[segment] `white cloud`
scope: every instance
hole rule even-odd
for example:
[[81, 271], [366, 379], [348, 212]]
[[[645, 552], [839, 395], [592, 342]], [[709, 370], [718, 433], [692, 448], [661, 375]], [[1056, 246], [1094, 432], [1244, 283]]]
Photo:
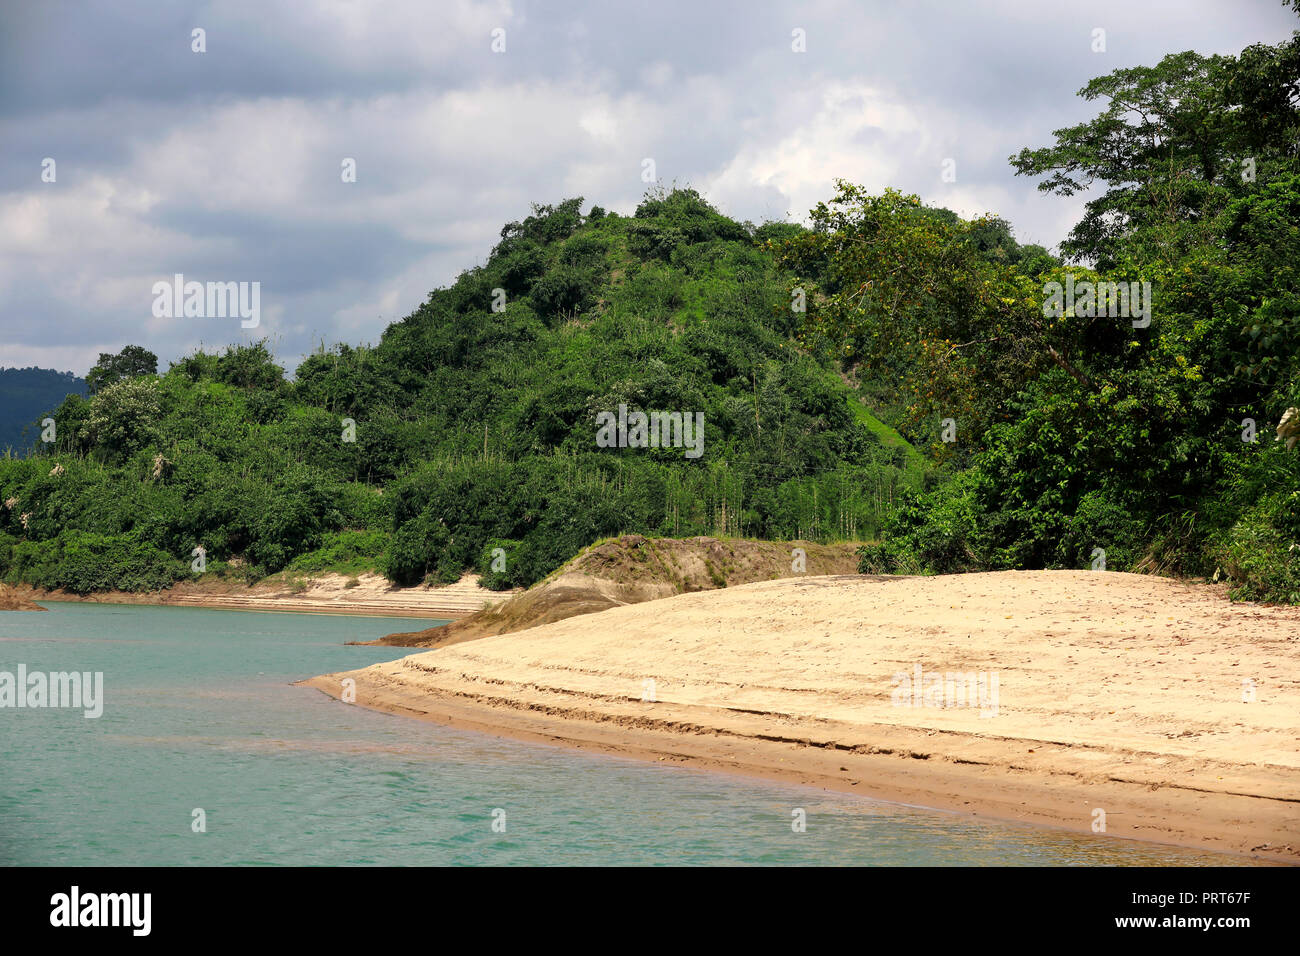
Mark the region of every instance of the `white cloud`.
[[892, 101], [864, 81], [829, 83], [819, 105], [805, 123], [773, 139], [751, 134], [722, 169], [706, 178], [704, 185], [708, 196], [740, 207], [752, 203], [752, 198], [774, 190], [784, 200], [792, 219], [805, 220], [808, 210], [831, 195], [835, 178], [840, 178], [861, 184], [874, 191], [900, 182], [902, 172], [915, 166], [919, 157], [930, 151], [930, 137], [906, 105]]

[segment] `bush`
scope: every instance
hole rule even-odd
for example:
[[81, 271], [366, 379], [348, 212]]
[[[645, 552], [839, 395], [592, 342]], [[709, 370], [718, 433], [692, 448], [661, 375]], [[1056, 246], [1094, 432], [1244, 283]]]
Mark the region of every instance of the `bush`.
[[[525, 581], [523, 575], [523, 565], [520, 559], [521, 549], [521, 541], [495, 538], [488, 541], [482, 550], [477, 567], [480, 577], [480, 585], [491, 590], [500, 591], [526, 586], [531, 582]], [[494, 565], [500, 566], [501, 570], [495, 570]], [[495, 553], [499, 548], [501, 553]]]
[[589, 270], [583, 270], [571, 265], [558, 265], [532, 284], [530, 295], [536, 313], [543, 318], [549, 318], [586, 311], [594, 302], [599, 278]]
[[976, 531], [974, 500], [975, 477], [970, 473], [961, 473], [934, 491], [919, 495], [909, 490], [904, 491], [895, 510], [886, 521], [882, 530], [882, 542], [858, 548], [860, 573], [944, 574], [979, 569], [985, 563], [978, 559], [973, 541]]
[[1243, 516], [1219, 541], [1216, 552], [1220, 567], [1232, 584], [1231, 596], [1237, 600], [1259, 600], [1283, 603], [1300, 603], [1300, 540], [1288, 526], [1300, 512], [1300, 491], [1281, 491], [1268, 496]]
[[323, 535], [321, 546], [312, 551], [300, 555], [292, 560], [287, 568], [290, 572], [309, 573], [331, 572], [351, 575], [377, 571], [388, 544], [389, 535], [381, 530], [366, 531], [346, 530]]
[[108, 590], [154, 591], [169, 587], [187, 573], [188, 568], [183, 562], [156, 549], [133, 534], [105, 535], [71, 531], [45, 542], [22, 542], [8, 546], [6, 581], [54, 589], [62, 588], [76, 595]]
[[1106, 490], [1086, 493], [1080, 501], [1060, 541], [1057, 556], [1059, 567], [1080, 569], [1089, 568], [1092, 562], [1094, 549], [1101, 548], [1104, 552], [1107, 570], [1123, 571], [1135, 568], [1142, 557], [1147, 541], [1143, 520], [1136, 516], [1137, 510], [1121, 500], [1116, 492]]
[[859, 559], [858, 574], [919, 574], [922, 570], [915, 560], [915, 555], [896, 540], [892, 539], [862, 545], [855, 552]]
[[464, 570], [464, 563], [449, 549], [443, 551], [439, 556], [433, 570], [429, 576], [429, 580], [434, 584], [445, 585], [453, 584], [459, 581]]
[[387, 548], [380, 562], [383, 573], [398, 586], [412, 586], [420, 584], [425, 578], [449, 538], [445, 524], [432, 516], [427, 511], [401, 524], [389, 540]]
[[392, 526], [391, 500], [376, 488], [362, 483], [350, 482], [339, 487], [336, 497], [338, 510], [345, 526], [351, 529], [360, 529], [388, 531]]
[[157, 379], [151, 378], [124, 379], [106, 386], [91, 399], [85, 426], [89, 443], [103, 450], [105, 457], [115, 460], [124, 460], [140, 449], [146, 447], [155, 439], [161, 410], [157, 389]]

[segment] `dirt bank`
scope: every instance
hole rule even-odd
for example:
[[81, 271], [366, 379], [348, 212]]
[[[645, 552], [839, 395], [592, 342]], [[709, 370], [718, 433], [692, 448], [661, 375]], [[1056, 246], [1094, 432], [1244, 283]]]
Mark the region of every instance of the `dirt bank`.
[[47, 611], [30, 599], [30, 591], [26, 589], [20, 590], [0, 583], [0, 611]]
[[[445, 627], [390, 635], [367, 644], [436, 648], [622, 606], [676, 595], [797, 576], [855, 573], [858, 562], [853, 544], [824, 545], [800, 541], [779, 542], [701, 537], [682, 539], [652, 539], [637, 535], [626, 535], [588, 547], [572, 560], [532, 588]], [[801, 564], [794, 550], [802, 550]]]

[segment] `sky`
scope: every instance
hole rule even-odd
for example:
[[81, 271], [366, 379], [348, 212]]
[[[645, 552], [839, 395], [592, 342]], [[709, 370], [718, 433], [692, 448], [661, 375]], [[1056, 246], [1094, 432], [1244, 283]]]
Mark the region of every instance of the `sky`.
[[[570, 197], [630, 215], [651, 183], [689, 186], [736, 220], [800, 220], [844, 178], [878, 192], [892, 186], [970, 217], [991, 211], [1010, 221], [1019, 240], [1054, 247], [1077, 221], [1085, 198], [1040, 194], [1033, 179], [1015, 176], [1007, 157], [1099, 111], [1076, 94], [1091, 78], [1188, 49], [1209, 55], [1287, 39], [1300, 20], [1277, 0], [840, 2], [519, 2], [451, 0], [177, 0], [90, 2], [0, 0], [0, 367], [37, 365], [84, 374], [102, 353], [142, 344], [167, 364], [194, 350], [265, 339], [288, 371], [323, 343], [376, 343], [384, 329], [488, 256], [504, 224]], [[178, 274], [188, 282], [259, 283], [257, 327], [236, 316], [165, 314], [154, 284]]]

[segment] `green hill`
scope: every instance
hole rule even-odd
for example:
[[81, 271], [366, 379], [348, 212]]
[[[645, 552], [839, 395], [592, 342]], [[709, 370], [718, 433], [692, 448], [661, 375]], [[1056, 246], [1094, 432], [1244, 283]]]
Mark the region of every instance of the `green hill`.
[[40, 441], [41, 429], [40, 420], [60, 404], [68, 394], [86, 395], [87, 389], [86, 382], [71, 373], [34, 367], [22, 368], [0, 368], [0, 451], [7, 450], [16, 455], [24, 454]]
[[876, 194], [846, 181], [811, 211], [810, 226], [736, 223], [689, 190], [653, 191], [628, 218], [570, 199], [506, 225], [489, 258], [387, 329], [374, 347], [334, 346], [306, 359], [290, 382], [262, 344], [186, 357], [156, 377], [148, 350], [132, 346], [93, 369], [94, 398], [71, 396], [57, 409], [58, 440], [27, 459], [0, 460], [0, 577], [75, 590], [157, 588], [190, 573], [196, 547], [206, 549], [207, 568], [256, 577], [280, 571], [381, 568], [394, 582], [449, 581], [474, 568], [494, 587], [532, 585], [592, 542], [620, 535], [829, 542], [865, 540], [859, 570], [885, 573], [1081, 567], [1227, 578], [1236, 597], [1300, 603], [1300, 459], [1295, 442], [1300, 398], [1300, 31], [1285, 43], [1207, 57], [1189, 51], [1096, 78], [1080, 91], [1097, 115], [1009, 158], [1042, 194], [1092, 195], [1058, 253], [1015, 241], [1011, 225], [992, 213], [969, 220], [890, 188]]
[[[529, 586], [594, 541], [626, 533], [825, 541], [873, 538], [901, 487], [919, 487], [925, 465], [904, 441], [867, 411], [823, 345], [795, 341], [801, 317], [790, 308], [789, 280], [766, 245], [799, 229], [782, 223], [756, 227], [723, 217], [689, 189], [650, 195], [630, 218], [582, 208], [580, 198], [541, 208], [505, 227], [490, 257], [386, 330], [374, 347], [334, 346], [306, 359], [290, 382], [262, 344], [184, 357], [161, 376], [139, 375], [105, 386], [92, 399], [71, 398], [58, 409], [59, 442], [38, 459], [0, 464], [0, 496], [15, 503], [0, 514], [0, 572], [7, 580], [79, 590], [157, 588], [191, 572], [194, 548], [203, 546], [207, 569], [256, 577], [288, 568], [376, 567], [403, 585], [479, 570], [493, 587]], [[678, 414], [683, 427], [702, 420], [701, 436], [666, 424], [667, 447], [616, 447], [600, 446], [602, 413], [616, 419], [623, 407], [634, 446], [637, 412]]]

